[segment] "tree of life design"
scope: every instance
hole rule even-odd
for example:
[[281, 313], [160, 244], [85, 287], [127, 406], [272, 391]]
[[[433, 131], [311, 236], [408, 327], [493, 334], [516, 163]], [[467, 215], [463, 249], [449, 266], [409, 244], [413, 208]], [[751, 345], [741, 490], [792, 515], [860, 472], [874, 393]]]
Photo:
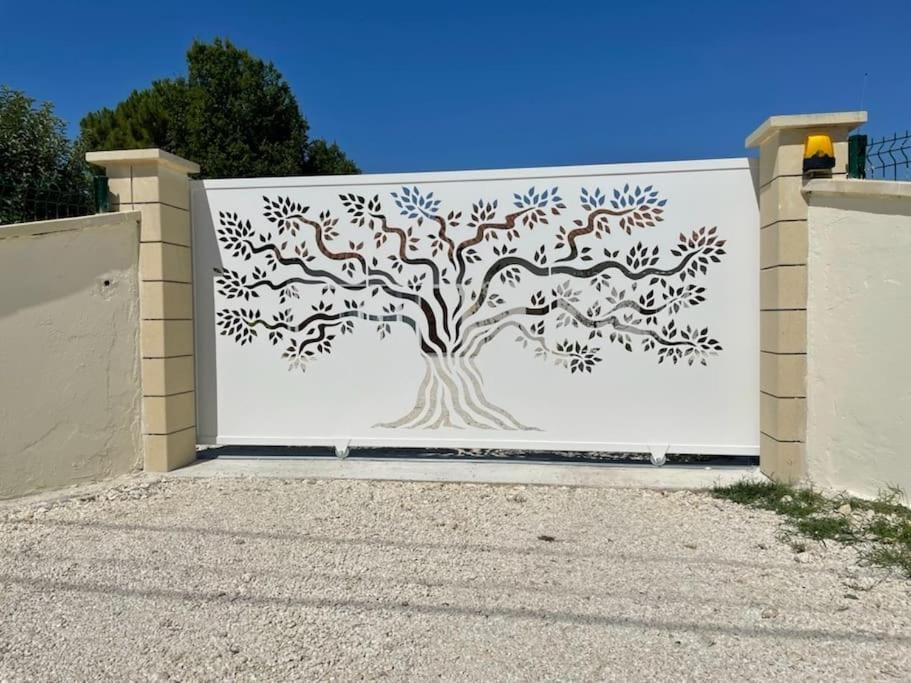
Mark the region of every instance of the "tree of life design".
[[[263, 220], [256, 224], [234, 212], [219, 212], [218, 240], [238, 265], [216, 270], [216, 288], [226, 304], [217, 310], [218, 331], [245, 346], [260, 337], [275, 346], [292, 369], [302, 370], [332, 352], [335, 339], [369, 324], [383, 341], [396, 325], [406, 327], [426, 365], [412, 410], [397, 419], [374, 426], [392, 428], [463, 428], [533, 430], [486, 396], [476, 358], [497, 336], [510, 334], [520, 346], [572, 373], [591, 373], [609, 348], [654, 353], [658, 362], [704, 364], [723, 348], [708, 330], [679, 322], [678, 313], [706, 301], [706, 290], [698, 281], [726, 253], [716, 228], [701, 227], [682, 234], [667, 254], [641, 240], [625, 250], [611, 249], [610, 234], [644, 231], [664, 220], [666, 202], [653, 187], [626, 186], [621, 189], [581, 188], [577, 208], [569, 209], [556, 187], [515, 194], [505, 211], [498, 199], [480, 199], [467, 211], [445, 208], [435, 194], [415, 186], [381, 195], [339, 194], [339, 206], [313, 209], [288, 196], [263, 196]], [[275, 297], [280, 310], [264, 316], [255, 300]], [[536, 228], [550, 242], [528, 248], [528, 236]], [[583, 292], [596, 298], [586, 303]]]

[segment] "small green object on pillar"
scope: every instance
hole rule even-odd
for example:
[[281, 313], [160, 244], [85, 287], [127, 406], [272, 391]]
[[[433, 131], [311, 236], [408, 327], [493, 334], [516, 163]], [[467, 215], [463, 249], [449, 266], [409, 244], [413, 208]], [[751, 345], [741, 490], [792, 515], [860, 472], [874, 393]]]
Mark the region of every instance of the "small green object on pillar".
[[866, 178], [866, 160], [867, 136], [862, 134], [855, 134], [848, 137], [848, 178], [862, 179]]
[[101, 175], [93, 175], [93, 188], [95, 209], [96, 213], [106, 213], [110, 211], [108, 183], [108, 177]]

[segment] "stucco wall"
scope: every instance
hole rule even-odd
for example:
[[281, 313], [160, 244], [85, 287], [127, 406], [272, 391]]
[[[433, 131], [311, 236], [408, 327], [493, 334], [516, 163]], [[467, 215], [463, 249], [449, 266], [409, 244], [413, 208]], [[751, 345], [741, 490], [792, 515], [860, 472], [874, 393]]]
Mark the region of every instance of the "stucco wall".
[[141, 401], [139, 337], [139, 214], [135, 212], [0, 227], [0, 499], [93, 480], [134, 470], [141, 465], [140, 415]]
[[870, 181], [831, 180], [809, 182], [808, 337], [807, 404], [807, 475], [813, 483], [869, 497], [888, 485], [898, 485], [911, 495], [911, 287], [911, 183], [889, 183]]

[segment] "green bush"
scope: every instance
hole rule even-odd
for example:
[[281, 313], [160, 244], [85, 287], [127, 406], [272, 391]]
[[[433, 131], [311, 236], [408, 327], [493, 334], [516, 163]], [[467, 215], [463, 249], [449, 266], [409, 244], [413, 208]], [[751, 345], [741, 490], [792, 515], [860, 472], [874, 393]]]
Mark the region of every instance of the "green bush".
[[48, 101], [36, 106], [35, 101], [24, 93], [2, 85], [0, 89], [0, 223], [27, 222], [90, 213], [92, 208], [91, 175], [80, 147], [71, 143], [66, 137], [64, 122], [54, 114], [53, 107]]

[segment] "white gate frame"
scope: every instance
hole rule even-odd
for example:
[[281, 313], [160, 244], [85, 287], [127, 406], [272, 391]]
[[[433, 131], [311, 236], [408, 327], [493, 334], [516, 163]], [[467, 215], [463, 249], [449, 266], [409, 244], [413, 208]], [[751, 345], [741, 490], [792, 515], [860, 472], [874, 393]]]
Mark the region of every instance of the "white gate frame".
[[[332, 446], [342, 455], [351, 446], [452, 447], [633, 452], [649, 453], [659, 465], [667, 452], [756, 456], [759, 452], [758, 225], [753, 165], [746, 159], [458, 172], [324, 177], [212, 180], [191, 182], [191, 208], [194, 250], [196, 369], [198, 442], [202, 444]], [[640, 363], [641, 359], [607, 349], [607, 359], [587, 377], [595, 383], [580, 407], [601, 400], [606, 414], [622, 415], [618, 422], [635, 423], [637, 412], [621, 400], [597, 393], [598, 381], [629, 388], [637, 409], [665, 408], [654, 420], [660, 424], [648, 438], [641, 422], [609, 428], [643, 436], [635, 439], [590, 438], [597, 430], [598, 411], [590, 409], [580, 427], [573, 425], [566, 387], [579, 387], [546, 370], [544, 392], [562, 399], [548, 404], [527, 400], [522, 390], [505, 389], [499, 393], [540, 421], [555, 416], [545, 432], [483, 432], [393, 430], [384, 434], [366, 426], [377, 416], [350, 415], [350, 428], [329, 423], [333, 415], [317, 406], [321, 393], [338, 402], [345, 395], [324, 383], [329, 374], [315, 361], [304, 375], [291, 380], [276, 350], [260, 338], [242, 348], [216, 331], [214, 267], [242, 269], [246, 265], [218, 248], [219, 211], [237, 213], [240, 221], [250, 220], [253, 232], [275, 229], [275, 224], [264, 218], [263, 196], [310, 204], [313, 217], [326, 208], [342, 219], [340, 226], [345, 230], [345, 212], [339, 194], [380, 195], [385, 212], [401, 220], [389, 193], [411, 187], [433, 190], [445, 209], [455, 206], [467, 214], [476, 198], [507, 200], [531, 186], [541, 188], [558, 186], [569, 211], [579, 212], [579, 187], [601, 187], [605, 193], [621, 188], [654, 186], [669, 198], [663, 223], [626, 236], [614, 225], [611, 239], [620, 232], [616, 246], [622, 250], [637, 242], [672, 248], [681, 232], [714, 225], [727, 242], [725, 258], [707, 275], [710, 297], [693, 316], [722, 330], [718, 369], [669, 366], [665, 377], [684, 378], [660, 382], [658, 373]], [[332, 351], [356, 366], [358, 355], [378, 353], [369, 333], [359, 331], [348, 348]], [[495, 384], [501, 367], [518, 362], [519, 372], [532, 372], [514, 349], [498, 348], [487, 369]], [[377, 400], [404, 405], [413, 398], [415, 386], [400, 389], [394, 381]], [[307, 434], [294, 433], [295, 421], [287, 402], [312, 409], [301, 413], [316, 414]], [[411, 379], [420, 380], [402, 354], [409, 338], [397, 336], [389, 365], [400, 363]], [[354, 229], [340, 236], [340, 244], [369, 236], [369, 230]], [[719, 438], [669, 438], [674, 432], [722, 434]], [[279, 304], [261, 295], [256, 304], [273, 315]], [[658, 389], [650, 395], [634, 386], [644, 376]], [[374, 368], [368, 378], [388, 380], [393, 374]], [[699, 421], [701, 428], [687, 432], [688, 421]], [[226, 423], [243, 427], [232, 432], [218, 427]], [[696, 388], [688, 396], [686, 382], [693, 380]], [[256, 414], [249, 420], [243, 411], [252, 408]], [[332, 355], [318, 362], [332, 363]], [[281, 415], [267, 414], [274, 407]]]

